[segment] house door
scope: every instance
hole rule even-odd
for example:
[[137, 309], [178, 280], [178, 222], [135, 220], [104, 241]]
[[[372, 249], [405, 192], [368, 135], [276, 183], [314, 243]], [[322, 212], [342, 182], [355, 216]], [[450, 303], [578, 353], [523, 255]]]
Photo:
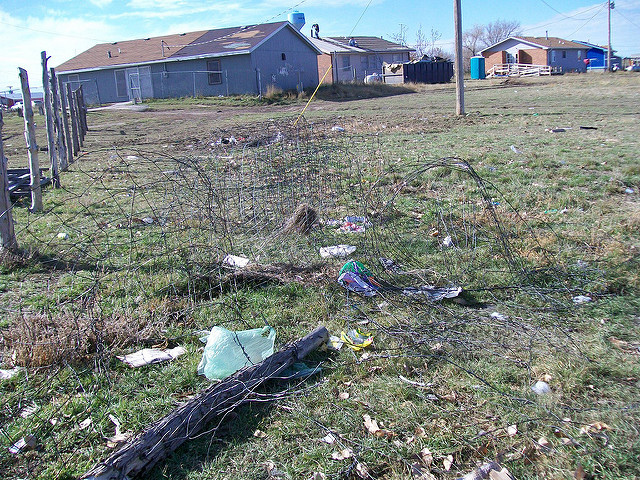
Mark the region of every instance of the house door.
[[141, 101], [145, 98], [152, 98], [153, 96], [150, 67], [146, 66], [147, 67], [135, 67], [126, 69], [127, 85], [127, 89], [129, 100]]

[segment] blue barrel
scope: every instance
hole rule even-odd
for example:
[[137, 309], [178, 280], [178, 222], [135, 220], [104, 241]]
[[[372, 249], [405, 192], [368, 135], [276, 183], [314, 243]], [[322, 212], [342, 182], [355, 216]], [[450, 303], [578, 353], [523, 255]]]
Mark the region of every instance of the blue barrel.
[[298, 12], [299, 11], [294, 11], [288, 14], [288, 21], [292, 24], [299, 30], [304, 26], [305, 22], [305, 18], [304, 13]]
[[485, 79], [485, 58], [482, 56], [475, 56], [470, 58], [470, 71], [472, 79]]

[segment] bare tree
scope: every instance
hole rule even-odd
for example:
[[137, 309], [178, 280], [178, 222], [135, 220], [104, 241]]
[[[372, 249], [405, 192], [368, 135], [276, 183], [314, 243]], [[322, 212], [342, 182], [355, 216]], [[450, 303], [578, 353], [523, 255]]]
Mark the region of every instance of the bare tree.
[[463, 34], [463, 53], [469, 57], [477, 55], [481, 49], [482, 49], [486, 46], [484, 41], [485, 31], [485, 27], [480, 25], [475, 24], [471, 29], [466, 30]]
[[401, 45], [405, 46], [407, 45], [406, 38], [407, 26], [403, 24], [400, 24], [400, 31], [391, 35], [391, 40]]
[[520, 22], [514, 20], [508, 21], [499, 19], [486, 25], [475, 25], [463, 33], [463, 60], [465, 72], [469, 70], [470, 62], [470, 58], [477, 55], [485, 48], [501, 41], [509, 37], [521, 34], [521, 27]]
[[442, 36], [442, 34], [436, 29], [432, 28], [431, 31], [431, 47], [429, 53], [432, 56], [436, 55], [436, 49], [441, 50], [440, 48], [435, 46], [435, 44]]
[[431, 55], [435, 57], [440, 57], [446, 60], [448, 60], [453, 61], [455, 56], [454, 53], [445, 51], [440, 47], [435, 47], [432, 51]]
[[521, 35], [521, 25], [519, 21], [513, 20], [509, 21], [500, 19], [490, 23], [484, 27], [485, 32], [484, 35], [483, 40], [486, 46], [489, 46], [499, 42], [511, 36], [517, 35]]
[[416, 33], [416, 42], [415, 51], [411, 55], [414, 60], [419, 60], [427, 53], [428, 49], [427, 38], [425, 34], [422, 29], [422, 25], [421, 24]]
[[470, 58], [479, 54], [480, 51], [486, 46], [484, 41], [485, 27], [477, 24], [464, 32], [462, 41], [463, 45], [463, 65], [465, 71], [469, 71], [470, 65]]

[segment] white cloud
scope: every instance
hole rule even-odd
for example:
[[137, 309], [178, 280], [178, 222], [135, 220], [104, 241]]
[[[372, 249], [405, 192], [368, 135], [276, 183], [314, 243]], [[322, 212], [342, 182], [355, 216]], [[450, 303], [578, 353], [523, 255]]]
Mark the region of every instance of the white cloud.
[[110, 5], [112, 5], [111, 4], [113, 0], [89, 0], [91, 4], [92, 4], [102, 9]]
[[[0, 64], [0, 89], [4, 89], [7, 85], [19, 86], [18, 67], [25, 68], [29, 74], [30, 86], [40, 87], [42, 82], [41, 51], [46, 50], [49, 57], [49, 66], [55, 66], [71, 58], [101, 41], [95, 38], [97, 33], [107, 39], [117, 37], [112, 27], [101, 21], [90, 21], [80, 18], [70, 18], [59, 16], [50, 16], [39, 18], [15, 18], [0, 9], [0, 17], [4, 25], [0, 32], [0, 44], [7, 46], [3, 51], [3, 60]], [[16, 38], [21, 38], [17, 43]]]

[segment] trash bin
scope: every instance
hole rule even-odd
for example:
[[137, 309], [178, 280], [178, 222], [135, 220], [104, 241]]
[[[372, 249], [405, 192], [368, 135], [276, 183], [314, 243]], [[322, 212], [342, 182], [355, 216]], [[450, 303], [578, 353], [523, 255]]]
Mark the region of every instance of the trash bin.
[[475, 56], [470, 58], [470, 71], [472, 79], [485, 79], [485, 58], [482, 56]]

